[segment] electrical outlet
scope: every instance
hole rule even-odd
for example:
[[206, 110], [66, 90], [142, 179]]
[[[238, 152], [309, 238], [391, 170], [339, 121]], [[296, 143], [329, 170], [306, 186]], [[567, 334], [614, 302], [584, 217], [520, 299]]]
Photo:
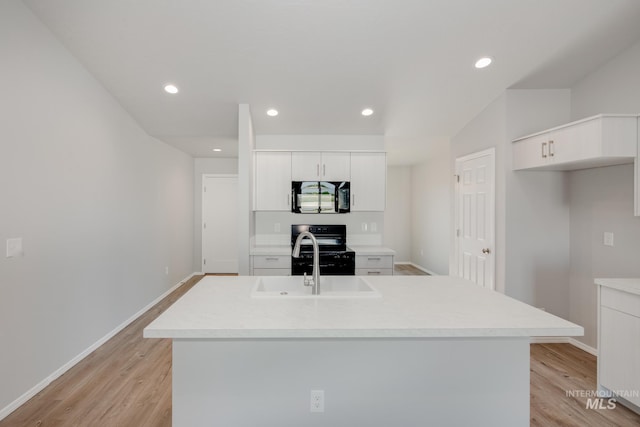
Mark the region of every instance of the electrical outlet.
[[6, 257], [9, 258], [15, 257], [19, 257], [23, 255], [22, 238], [11, 238], [6, 240]]
[[310, 395], [310, 412], [324, 412], [324, 390], [311, 390]]
[[168, 266], [165, 266], [165, 275], [168, 275], [169, 274], [169, 270]]
[[603, 241], [604, 245], [613, 247], [614, 245], [614, 234], [611, 232], [604, 232]]

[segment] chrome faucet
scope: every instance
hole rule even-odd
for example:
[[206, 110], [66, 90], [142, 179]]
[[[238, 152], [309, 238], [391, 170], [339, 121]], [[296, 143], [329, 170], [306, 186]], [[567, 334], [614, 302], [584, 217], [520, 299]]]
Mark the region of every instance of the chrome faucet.
[[320, 295], [320, 279], [319, 256], [319, 248], [317, 240], [311, 232], [307, 231], [303, 231], [298, 235], [293, 249], [292, 256], [296, 258], [300, 256], [300, 248], [302, 240], [306, 237], [311, 240], [313, 247], [313, 265], [312, 278], [310, 282], [305, 276], [304, 283], [305, 286], [312, 286], [312, 295]]

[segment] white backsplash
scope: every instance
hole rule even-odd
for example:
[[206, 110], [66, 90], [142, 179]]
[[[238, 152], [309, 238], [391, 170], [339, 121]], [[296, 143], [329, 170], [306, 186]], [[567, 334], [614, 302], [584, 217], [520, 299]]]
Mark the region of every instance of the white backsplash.
[[256, 225], [255, 230], [256, 234], [253, 239], [255, 246], [273, 246], [290, 245], [291, 233], [291, 224], [345, 224], [347, 229], [347, 245], [370, 245], [379, 246], [383, 244], [384, 219], [384, 212], [359, 212], [344, 214], [297, 214], [285, 212], [255, 212]]

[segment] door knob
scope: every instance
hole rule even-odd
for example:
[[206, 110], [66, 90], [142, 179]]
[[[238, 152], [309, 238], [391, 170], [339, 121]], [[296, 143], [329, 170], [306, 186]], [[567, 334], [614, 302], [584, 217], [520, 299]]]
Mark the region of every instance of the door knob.
[[489, 254], [491, 252], [489, 248], [483, 248], [482, 251], [482, 253], [487, 254]]

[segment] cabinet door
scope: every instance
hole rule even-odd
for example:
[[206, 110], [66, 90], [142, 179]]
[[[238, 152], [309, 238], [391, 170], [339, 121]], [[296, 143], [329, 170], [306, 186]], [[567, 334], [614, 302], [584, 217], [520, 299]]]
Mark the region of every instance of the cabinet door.
[[320, 172], [322, 181], [350, 181], [351, 157], [349, 152], [326, 152], [322, 154], [322, 164]]
[[[599, 380], [601, 385], [611, 390], [630, 391], [640, 389], [640, 318], [602, 305], [600, 313], [600, 345], [598, 361], [599, 365]], [[640, 397], [632, 396], [622, 396], [633, 403], [640, 406]]]
[[257, 152], [255, 159], [256, 163], [255, 170], [255, 210], [262, 211], [291, 211], [291, 152]]
[[528, 169], [545, 166], [548, 164], [549, 158], [548, 149], [549, 151], [549, 133], [545, 133], [543, 134], [537, 135], [517, 141], [512, 144], [512, 170]]
[[291, 156], [291, 171], [292, 181], [316, 181], [321, 180], [322, 156], [320, 152], [293, 152]]
[[386, 187], [386, 157], [385, 153], [351, 153], [351, 211], [385, 211]]
[[549, 137], [549, 158], [550, 162], [555, 163], [567, 164], [602, 156], [602, 120], [591, 120], [562, 128], [552, 131]]

